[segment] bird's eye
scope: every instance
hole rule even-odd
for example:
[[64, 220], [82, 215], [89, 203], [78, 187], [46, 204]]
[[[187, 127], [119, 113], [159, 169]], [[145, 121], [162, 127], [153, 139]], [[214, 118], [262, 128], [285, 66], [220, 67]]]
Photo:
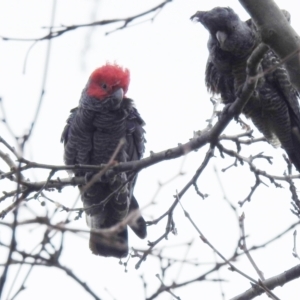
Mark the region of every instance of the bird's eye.
[[107, 84], [103, 83], [101, 85], [104, 90], [106, 90], [108, 88]]

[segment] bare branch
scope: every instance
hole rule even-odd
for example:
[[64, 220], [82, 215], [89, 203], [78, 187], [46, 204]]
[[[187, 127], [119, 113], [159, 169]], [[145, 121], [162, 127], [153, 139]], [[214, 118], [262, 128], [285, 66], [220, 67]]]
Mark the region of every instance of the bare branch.
[[[268, 279], [262, 282], [261, 283], [265, 286], [270, 290], [271, 290], [279, 286], [282, 286], [287, 283], [300, 277], [300, 265], [298, 265], [282, 273]], [[250, 289], [243, 293], [231, 299], [232, 300], [246, 300], [244, 299], [250, 300], [264, 293], [264, 290], [258, 286], [254, 285]]]
[[73, 25], [67, 26], [61, 25], [62, 28], [57, 30], [53, 30], [53, 27], [49, 27], [51, 28], [50, 32], [46, 35], [39, 38], [25, 38], [27, 39], [20, 38], [16, 38], [0, 36], [1, 40], [10, 41], [10, 40], [17, 41], [38, 41], [49, 40], [61, 36], [66, 33], [75, 30], [79, 28], [99, 26], [104, 26], [109, 24], [118, 23], [124, 23], [119, 27], [114, 30], [115, 31], [120, 30], [126, 28], [135, 20], [152, 13], [156, 13], [150, 20], [154, 20], [157, 15], [157, 12], [161, 10], [167, 4], [173, 0], [166, 0], [158, 5], [144, 12], [125, 18], [98, 21], [90, 23]]
[[262, 41], [271, 47], [282, 60], [286, 60], [285, 65], [289, 74], [290, 80], [295, 87], [300, 93], [300, 84], [299, 80], [300, 74], [300, 62], [299, 57], [300, 43], [300, 39], [298, 35], [290, 25], [286, 17], [273, 0], [267, 0], [262, 2], [258, 5], [254, 2], [250, 0], [239, 0], [239, 1], [251, 16], [253, 19], [261, 35]]

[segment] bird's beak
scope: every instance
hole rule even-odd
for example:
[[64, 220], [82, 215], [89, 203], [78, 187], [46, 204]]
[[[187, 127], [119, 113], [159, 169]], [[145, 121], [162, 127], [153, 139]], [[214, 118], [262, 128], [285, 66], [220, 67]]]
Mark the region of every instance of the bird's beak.
[[203, 22], [203, 18], [206, 13], [206, 11], [197, 11], [190, 19], [194, 22], [201, 22], [201, 23]]
[[112, 110], [119, 109], [122, 102], [124, 96], [124, 92], [122, 88], [118, 88], [114, 93], [113, 92], [110, 98], [110, 106]]
[[116, 101], [120, 102], [122, 101], [124, 96], [124, 92], [122, 88], [119, 88], [119, 89], [115, 91], [112, 95], [112, 96]]
[[219, 43], [220, 47], [224, 50], [225, 50], [227, 49], [223, 49], [224, 45], [225, 42], [227, 38], [227, 34], [225, 32], [221, 31], [217, 31], [216, 33], [216, 37]]

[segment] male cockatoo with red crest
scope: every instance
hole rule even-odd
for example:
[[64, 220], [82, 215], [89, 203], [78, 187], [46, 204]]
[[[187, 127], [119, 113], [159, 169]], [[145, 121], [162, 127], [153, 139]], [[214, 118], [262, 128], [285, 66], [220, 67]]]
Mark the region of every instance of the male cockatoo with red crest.
[[[78, 107], [72, 110], [62, 134], [62, 140], [65, 146], [64, 151], [64, 160], [67, 165], [81, 164], [98, 165], [108, 163], [119, 144], [121, 139], [125, 139], [125, 144], [122, 145], [115, 158], [116, 162], [127, 162], [141, 159], [144, 151], [144, 122], [134, 105], [132, 100], [125, 96], [128, 89], [130, 78], [129, 70], [114, 64], [107, 64], [95, 70], [91, 75], [82, 93]], [[104, 176], [86, 190], [81, 188], [81, 196], [90, 228], [97, 229], [109, 228], [117, 224], [126, 218], [130, 212], [137, 210], [133, 221], [129, 225], [140, 238], [146, 238], [146, 225], [145, 221], [138, 212], [138, 204], [133, 194], [136, 176], [131, 176], [132, 180], [128, 181], [130, 173], [122, 173], [112, 177]], [[95, 255], [112, 256], [119, 258], [127, 256], [128, 252], [128, 238], [127, 227], [115, 226], [108, 238], [104, 238], [94, 230], [90, 234], [90, 249]], [[74, 176], [85, 176], [90, 178], [91, 173], [76, 171]]]

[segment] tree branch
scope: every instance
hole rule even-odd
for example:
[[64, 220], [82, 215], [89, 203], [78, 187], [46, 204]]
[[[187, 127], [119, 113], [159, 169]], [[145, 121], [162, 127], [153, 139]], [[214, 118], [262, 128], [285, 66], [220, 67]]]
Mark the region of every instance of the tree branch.
[[[291, 281], [300, 277], [300, 265], [298, 265], [280, 274], [270, 278], [262, 282], [264, 286], [265, 286], [270, 290], [271, 290], [279, 286], [283, 286], [285, 284]], [[250, 300], [264, 293], [265, 291], [257, 285], [252, 285], [254, 286], [242, 294], [238, 295], [230, 300]]]
[[262, 41], [273, 49], [279, 57], [280, 59], [285, 60], [285, 65], [292, 83], [296, 89], [300, 92], [300, 62], [299, 58], [300, 44], [300, 38], [294, 29], [292, 28], [287, 19], [277, 5], [273, 0], [256, 1], [250, 0], [238, 0], [247, 11], [253, 19], [261, 35]]
[[[118, 23], [122, 22], [124, 24], [119, 27], [114, 30], [114, 31], [123, 29], [127, 27], [131, 23], [135, 20], [144, 16], [160, 10], [168, 3], [174, 1], [172, 0], [166, 0], [164, 1], [158, 5], [144, 12], [140, 13], [136, 15], [125, 18], [114, 19], [108, 20], [96, 21], [91, 23], [81, 24], [66, 26], [62, 26], [61, 25], [62, 29], [55, 30], [51, 30], [48, 34], [39, 38], [28, 38], [24, 39], [20, 38], [14, 38], [2, 36], [0, 36], [1, 39], [6, 41], [10, 40], [17, 41], [35, 41], [35, 42], [39, 41], [48, 40], [61, 36], [66, 33], [75, 30], [79, 28], [87, 27], [100, 26], [104, 26], [109, 24]], [[157, 14], [151, 19], [152, 20], [153, 20]]]

